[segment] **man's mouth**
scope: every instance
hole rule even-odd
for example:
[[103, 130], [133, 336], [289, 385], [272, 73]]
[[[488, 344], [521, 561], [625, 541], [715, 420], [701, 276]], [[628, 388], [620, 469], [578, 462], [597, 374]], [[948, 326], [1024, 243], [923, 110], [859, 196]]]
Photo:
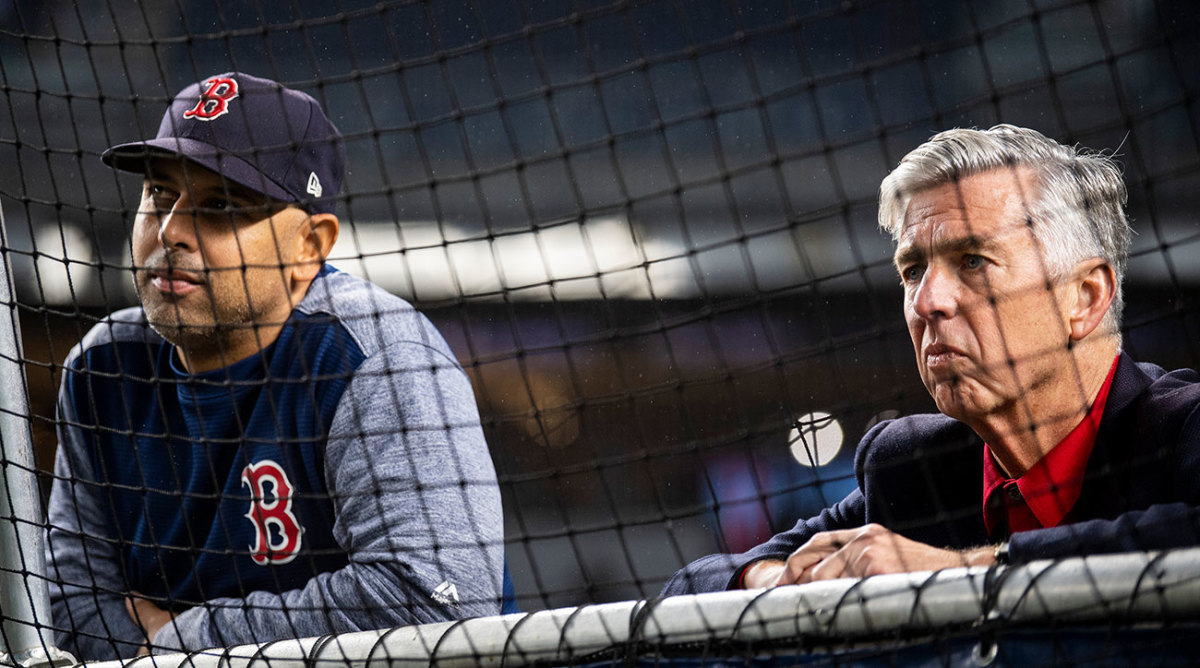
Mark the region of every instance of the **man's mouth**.
[[147, 269], [150, 285], [161, 293], [176, 296], [183, 296], [200, 288], [204, 281], [201, 274], [177, 269]]
[[965, 358], [964, 354], [958, 349], [939, 343], [926, 346], [923, 352], [923, 354], [927, 368], [931, 370], [948, 369], [951, 363], [958, 359]]

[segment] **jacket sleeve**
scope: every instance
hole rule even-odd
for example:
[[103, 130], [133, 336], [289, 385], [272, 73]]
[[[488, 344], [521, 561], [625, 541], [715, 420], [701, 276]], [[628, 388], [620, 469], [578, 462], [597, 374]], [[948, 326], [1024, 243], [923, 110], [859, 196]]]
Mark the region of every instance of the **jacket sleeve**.
[[383, 349], [362, 363], [339, 403], [326, 446], [326, 477], [336, 513], [334, 535], [351, 562], [339, 571], [317, 575], [302, 588], [281, 593], [252, 592], [243, 599], [216, 599], [184, 612], [159, 631], [153, 642], [157, 650], [189, 650], [441, 621], [499, 613], [503, 563], [503, 523], [498, 486], [469, 381], [461, 368], [441, 351], [415, 342], [403, 342]]
[[88, 456], [88, 442], [78, 425], [78, 418], [69, 398], [69, 387], [75, 375], [68, 359], [58, 403], [58, 448], [56, 453], [54, 478], [48, 505], [48, 523], [45, 548], [50, 601], [58, 646], [80, 659], [103, 660], [131, 656], [147, 641], [140, 628], [134, 624], [126, 612], [124, 597], [129, 588], [122, 567], [121, 541], [108, 521], [107, 489], [99, 483]]
[[873, 427], [863, 436], [856, 450], [855, 471], [859, 486], [842, 500], [811, 518], [799, 520], [792, 529], [777, 534], [766, 542], [740, 554], [713, 554], [698, 559], [677, 572], [665, 583], [661, 596], [667, 596], [729, 590], [738, 586], [742, 573], [752, 562], [769, 559], [784, 559], [819, 532], [860, 527], [866, 523], [866, 501], [861, 490], [866, 486], [867, 468], [865, 464], [868, 455], [879, 441], [879, 437], [892, 421], [883, 421]]
[[859, 489], [855, 489], [846, 498], [812, 518], [799, 521], [792, 529], [775, 535], [766, 542], [740, 554], [716, 554], [703, 557], [691, 563], [676, 573], [664, 586], [661, 595], [666, 596], [729, 590], [735, 586], [743, 570], [753, 562], [768, 559], [784, 559], [816, 533], [862, 526], [865, 522], [865, 506], [864, 499]]
[[1112, 520], [1092, 520], [1054, 528], [1017, 533], [1011, 536], [1009, 552], [1011, 562], [1024, 563], [1035, 560], [1110, 553], [1172, 549], [1200, 545], [1200, 513], [1194, 505], [1181, 503], [1151, 505], [1147, 510], [1127, 512]]

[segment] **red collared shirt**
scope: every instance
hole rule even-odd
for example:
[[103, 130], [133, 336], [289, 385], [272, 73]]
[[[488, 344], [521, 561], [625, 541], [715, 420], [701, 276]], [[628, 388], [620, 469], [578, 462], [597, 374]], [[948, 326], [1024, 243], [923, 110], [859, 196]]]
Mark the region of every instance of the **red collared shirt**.
[[1068, 435], [1023, 475], [1016, 479], [1007, 478], [991, 455], [989, 446], [984, 445], [983, 479], [984, 521], [989, 536], [994, 540], [1001, 540], [1016, 532], [1062, 525], [1081, 494], [1086, 467], [1099, 430], [1100, 423], [1117, 364], [1115, 360], [1106, 379], [1086, 416]]

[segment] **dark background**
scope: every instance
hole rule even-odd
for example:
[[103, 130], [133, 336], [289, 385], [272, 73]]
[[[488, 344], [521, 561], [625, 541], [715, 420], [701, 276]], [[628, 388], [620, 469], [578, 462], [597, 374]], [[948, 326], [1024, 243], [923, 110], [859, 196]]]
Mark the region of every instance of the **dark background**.
[[[1189, 1], [945, 0], [812, 2], [646, 1], [214, 2], [138, 3], [116, 0], [0, 4], [0, 197], [6, 224], [5, 252], [14, 269], [39, 463], [51, 462], [57, 364], [99, 316], [131, 302], [127, 237], [139, 183], [105, 168], [97, 157], [107, 145], [152, 136], [170, 96], [204, 76], [235, 69], [279, 80], [319, 98], [347, 138], [350, 161], [335, 265], [359, 272], [414, 302], [437, 323], [473, 379], [505, 495], [509, 561], [524, 609], [653, 596], [674, 569], [709, 551], [746, 548], [852, 488], [851, 447], [872, 420], [932, 407], [915, 375], [887, 240], [875, 230], [877, 184], [902, 155], [940, 129], [1005, 122], [1033, 127], [1059, 140], [1114, 153], [1125, 170], [1136, 234], [1127, 283], [1126, 349], [1167, 366], [1197, 365], [1200, 227], [1194, 215], [1200, 190], [1198, 5]], [[803, 467], [788, 449], [795, 420], [818, 411], [836, 418], [847, 443], [828, 466]]]

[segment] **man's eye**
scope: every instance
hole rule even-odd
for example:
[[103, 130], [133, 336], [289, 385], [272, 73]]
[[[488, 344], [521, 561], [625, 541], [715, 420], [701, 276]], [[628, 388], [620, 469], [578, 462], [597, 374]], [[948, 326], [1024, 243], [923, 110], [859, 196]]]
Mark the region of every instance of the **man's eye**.
[[150, 200], [156, 209], [163, 210], [170, 210], [178, 197], [176, 192], [162, 186], [151, 185], [146, 189]]
[[908, 283], [915, 282], [919, 280], [922, 274], [922, 268], [918, 265], [911, 265], [901, 269], [900, 273], [902, 281]]
[[200, 208], [204, 211], [222, 213], [236, 212], [239, 207], [234, 203], [227, 199], [223, 198], [209, 198], [201, 202]]
[[978, 255], [968, 254], [963, 257], [963, 266], [968, 269], [981, 269], [985, 264], [985, 259]]
[[147, 188], [148, 192], [153, 198], [158, 199], [168, 197], [174, 197], [174, 192], [160, 185], [149, 185]]

